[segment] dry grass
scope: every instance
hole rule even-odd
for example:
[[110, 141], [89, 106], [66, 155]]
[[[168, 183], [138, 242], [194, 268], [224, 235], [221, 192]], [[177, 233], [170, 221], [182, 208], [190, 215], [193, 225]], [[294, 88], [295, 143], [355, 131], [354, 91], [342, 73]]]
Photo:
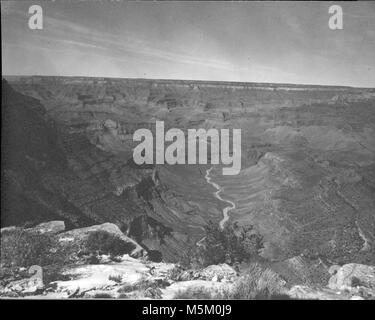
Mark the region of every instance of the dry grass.
[[121, 283], [122, 281], [122, 275], [110, 275], [108, 278], [108, 280], [113, 281], [117, 283]]
[[210, 289], [203, 287], [191, 287], [184, 290], [179, 290], [174, 297], [174, 299], [220, 299], [221, 296], [218, 293], [214, 294], [211, 288]]
[[286, 283], [278, 274], [271, 270], [265, 267], [258, 263], [252, 263], [249, 267], [245, 274], [237, 281], [229, 295], [231, 299], [243, 299], [247, 300], [262, 299], [260, 300], [269, 299], [279, 299], [286, 298], [286, 295], [284, 293], [284, 287]]
[[37, 265], [44, 266], [59, 263], [65, 259], [64, 252], [53, 250], [58, 246], [56, 239], [50, 236], [42, 234], [26, 232], [21, 228], [17, 228], [17, 229], [1, 233], [1, 264], [6, 267], [28, 267], [32, 265]]
[[238, 279], [230, 288], [221, 290], [212, 290], [212, 288], [198, 287], [192, 287], [177, 293], [174, 298], [177, 299], [217, 299], [230, 300], [234, 299], [247, 300], [272, 300], [290, 299], [285, 293], [284, 287], [286, 283], [278, 274], [258, 263], [252, 263], [249, 267], [245, 274]]

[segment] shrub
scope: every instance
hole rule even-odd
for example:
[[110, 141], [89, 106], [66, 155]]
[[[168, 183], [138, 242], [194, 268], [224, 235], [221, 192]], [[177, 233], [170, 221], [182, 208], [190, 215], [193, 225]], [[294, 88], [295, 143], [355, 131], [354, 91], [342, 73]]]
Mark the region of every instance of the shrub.
[[198, 287], [191, 287], [187, 289], [179, 291], [174, 298], [177, 299], [212, 299], [231, 300], [235, 299], [246, 300], [267, 300], [271, 299], [278, 300], [290, 299], [288, 295], [285, 294], [283, 289], [286, 282], [277, 274], [271, 270], [257, 263], [255, 263], [250, 265], [246, 273], [234, 283], [232, 287], [216, 290], [212, 288]]
[[174, 299], [217, 299], [217, 298], [210, 287], [210, 289], [203, 287], [189, 287], [189, 288], [182, 290], [179, 291], [175, 294]]
[[285, 282], [278, 274], [269, 269], [264, 267], [257, 263], [252, 263], [249, 267], [245, 274], [236, 282], [232, 290], [228, 294], [229, 298], [234, 299], [241, 299], [250, 300], [259, 299], [263, 300], [272, 299], [284, 299], [289, 297], [283, 294]]
[[133, 284], [125, 284], [119, 288], [117, 292], [120, 293], [128, 293], [134, 291], [147, 289], [151, 287], [156, 287], [156, 283], [153, 282], [148, 279], [147, 278], [146, 276], [142, 276], [142, 277], [137, 283]]
[[175, 265], [172, 269], [168, 270], [167, 277], [167, 278], [172, 280], [175, 281], [180, 281], [180, 278], [184, 270], [181, 266], [177, 265]]
[[[65, 247], [60, 244], [56, 237], [52, 235], [34, 233], [19, 228], [4, 232], [1, 235], [1, 272], [1, 282], [5, 283], [14, 280], [30, 277], [27, 268], [33, 265], [38, 265], [43, 267], [43, 280], [46, 285], [54, 281], [61, 280], [69, 280], [69, 276], [63, 274], [62, 269], [66, 264], [71, 262], [72, 257], [72, 253], [70, 249]], [[25, 268], [23, 272], [20, 268]]]
[[27, 267], [33, 265], [45, 266], [60, 262], [65, 258], [62, 252], [55, 249], [58, 247], [58, 243], [56, 239], [50, 235], [36, 233], [32, 233], [25, 231], [22, 229], [17, 229], [1, 233], [1, 264], [8, 267]]
[[158, 250], [149, 250], [148, 253], [148, 257], [150, 261], [157, 262], [162, 262], [163, 258], [162, 253]]
[[233, 224], [222, 229], [217, 225], [210, 222], [205, 228], [206, 231], [205, 244], [194, 248], [187, 252], [181, 259], [180, 263], [186, 267], [204, 267], [213, 264], [227, 263], [231, 265], [250, 260], [259, 254], [260, 249], [263, 247], [263, 239], [261, 235], [255, 233], [252, 226], [241, 227], [236, 223]]
[[110, 275], [108, 279], [111, 281], [113, 281], [117, 283], [121, 283], [122, 281], [122, 276], [120, 275]]
[[48, 284], [52, 282], [59, 281], [66, 281], [71, 280], [71, 276], [63, 273], [63, 265], [57, 264], [47, 266], [43, 267], [43, 279], [44, 283]]
[[118, 291], [117, 292], [122, 294], [125, 293], [129, 293], [137, 290], [140, 289], [140, 286], [132, 284], [126, 284], [122, 286], [118, 289]]
[[97, 253], [101, 254], [120, 255], [129, 253], [134, 247], [134, 245], [130, 243], [127, 243], [118, 236], [103, 230], [99, 230], [90, 233], [88, 237], [86, 245], [88, 250], [97, 252]]

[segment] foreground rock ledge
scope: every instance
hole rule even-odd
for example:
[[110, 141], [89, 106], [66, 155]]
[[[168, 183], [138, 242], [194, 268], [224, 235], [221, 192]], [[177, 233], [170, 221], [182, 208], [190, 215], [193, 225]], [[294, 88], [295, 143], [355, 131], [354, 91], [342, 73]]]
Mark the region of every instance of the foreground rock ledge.
[[[50, 235], [67, 244], [85, 242], [92, 232], [103, 231], [115, 236], [122, 241], [127, 248], [131, 248], [127, 254], [117, 256], [115, 260], [109, 255], [98, 255], [98, 261], [94, 264], [85, 263], [61, 266], [61, 275], [66, 276], [68, 280], [61, 280], [43, 284], [34, 277], [27, 277], [14, 281], [10, 280], [6, 285], [0, 288], [0, 296], [39, 298], [115, 298], [138, 299], [172, 299], [177, 297], [179, 293], [191, 290], [204, 290], [213, 294], [231, 291], [242, 277], [228, 264], [211, 265], [205, 268], [190, 270], [183, 270], [176, 264], [162, 262], [158, 263], [149, 261], [146, 252], [138, 243], [124, 235], [115, 224], [109, 223], [65, 231], [64, 221], [52, 221], [40, 224], [33, 228], [23, 229], [27, 232]], [[326, 287], [317, 287], [302, 285], [289, 286], [283, 279], [282, 293], [292, 299], [343, 300], [354, 300], [375, 299], [375, 267], [361, 264], [352, 263], [341, 266], [333, 265], [328, 269], [331, 275]], [[254, 281], [259, 286], [262, 279], [271, 279], [263, 275], [267, 273], [279, 276], [273, 271], [266, 268], [258, 274], [259, 278]], [[16, 227], [1, 228], [1, 234], [15, 231]], [[174, 275], [177, 271], [178, 276]]]
[[113, 235], [117, 237], [123, 241], [126, 246], [130, 244], [133, 248], [129, 253], [130, 256], [135, 258], [145, 256], [146, 252], [137, 242], [123, 234], [123, 233], [118, 226], [112, 223], [103, 223], [105, 224], [91, 226], [89, 227], [70, 230], [59, 234], [59, 241], [72, 242], [81, 242], [86, 241], [90, 234], [91, 233], [99, 231], [103, 231]]

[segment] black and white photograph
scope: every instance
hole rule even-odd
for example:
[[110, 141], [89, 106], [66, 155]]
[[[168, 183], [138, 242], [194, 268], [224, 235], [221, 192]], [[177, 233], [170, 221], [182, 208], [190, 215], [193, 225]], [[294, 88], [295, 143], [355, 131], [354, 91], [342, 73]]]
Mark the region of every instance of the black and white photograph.
[[[215, 315], [224, 319], [233, 313], [232, 300], [375, 300], [375, 1], [140, 1], [102, 0], [1, 1], [2, 118], [1, 137], [1, 213], [0, 300], [145, 300], [137, 316]], [[184, 310], [173, 305], [179, 300], [190, 301]]]

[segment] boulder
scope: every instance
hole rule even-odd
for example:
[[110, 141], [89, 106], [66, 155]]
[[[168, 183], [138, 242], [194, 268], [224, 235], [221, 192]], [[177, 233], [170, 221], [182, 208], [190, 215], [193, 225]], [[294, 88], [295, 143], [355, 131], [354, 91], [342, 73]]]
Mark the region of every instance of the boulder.
[[44, 286], [42, 281], [39, 279], [35, 277], [30, 277], [32, 278], [28, 278], [10, 282], [5, 288], [2, 292], [3, 293], [7, 294], [11, 293], [15, 293], [19, 295], [25, 295], [34, 294], [38, 292], [39, 291], [43, 290]]
[[108, 233], [119, 238], [123, 243], [125, 248], [130, 248], [129, 252], [125, 252], [132, 257], [136, 258], [144, 256], [146, 253], [144, 249], [135, 241], [123, 234], [123, 233], [118, 226], [112, 223], [105, 223], [100, 225], [95, 225], [88, 227], [70, 230], [59, 234], [58, 238], [60, 242], [72, 242], [76, 243], [85, 242], [88, 238], [91, 233], [99, 231], [103, 231]]
[[375, 267], [361, 264], [351, 263], [350, 264], [346, 264], [340, 267], [334, 275], [330, 278], [329, 282], [328, 287], [334, 290], [341, 290], [339, 291], [347, 290], [351, 291], [354, 289], [362, 288], [364, 290], [369, 292], [369, 293], [373, 292], [375, 296]]
[[156, 288], [148, 287], [144, 292], [144, 296], [148, 298], [155, 299], [161, 299], [163, 294], [160, 288]]
[[[172, 264], [162, 263], [151, 263], [142, 259], [137, 259], [124, 255], [120, 262], [113, 262], [90, 265], [75, 265], [69, 266], [64, 269], [63, 274], [69, 277], [71, 280], [64, 280], [53, 282], [54, 292], [61, 296], [78, 297], [116, 297], [120, 294], [132, 295], [134, 291], [143, 291], [149, 288], [162, 288], [171, 284], [167, 278], [168, 272], [176, 266]], [[147, 293], [149, 296], [158, 296], [158, 290], [152, 290]], [[149, 273], [152, 267], [153, 273]]]

